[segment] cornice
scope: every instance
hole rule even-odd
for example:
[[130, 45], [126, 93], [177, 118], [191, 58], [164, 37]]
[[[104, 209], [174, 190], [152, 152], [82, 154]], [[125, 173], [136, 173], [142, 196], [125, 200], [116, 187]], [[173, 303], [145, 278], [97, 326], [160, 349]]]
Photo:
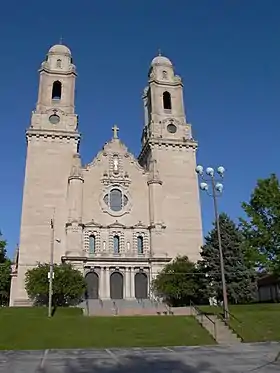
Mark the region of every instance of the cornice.
[[67, 139], [73, 138], [78, 140], [81, 138], [81, 134], [77, 132], [61, 130], [59, 130], [37, 129], [31, 128], [26, 131], [26, 136], [27, 138], [32, 137], [59, 138], [69, 138]]
[[165, 82], [155, 79], [156, 78], [152, 78], [150, 79], [149, 80], [149, 84], [154, 83], [156, 84], [154, 85], [163, 86], [170, 86], [174, 87], [175, 86], [179, 86], [183, 87], [183, 85], [182, 80], [174, 81], [173, 82], [169, 81], [163, 81]]
[[194, 140], [189, 139], [183, 140], [176, 140], [160, 138], [149, 138], [145, 143], [141, 150], [141, 151], [138, 157], [139, 162], [141, 162], [142, 158], [144, 158], [146, 153], [148, 152], [151, 147], [166, 148], [190, 149], [196, 150], [198, 146], [198, 142]]
[[69, 256], [65, 255], [61, 257], [61, 262], [70, 261], [88, 263], [92, 263], [90, 262], [97, 263], [111, 263], [112, 268], [114, 266], [112, 262], [116, 262], [133, 263], [133, 262], [140, 263], [168, 263], [173, 259], [170, 257], [114, 257], [116, 256], [108, 257], [90, 257], [82, 256], [84, 257], [76, 256]]
[[56, 71], [43, 67], [43, 68], [38, 69], [39, 73], [45, 72], [52, 75], [56, 75], [61, 76], [61, 75], [66, 76], [73, 75], [77, 77], [77, 74], [75, 70], [63, 71]]
[[83, 227], [87, 229], [93, 228], [108, 229], [120, 228], [121, 229], [148, 229], [151, 228], [140, 221], [137, 223], [133, 225], [128, 226], [124, 225], [117, 220], [114, 222], [108, 225], [103, 225], [93, 220], [93, 221], [83, 224]]

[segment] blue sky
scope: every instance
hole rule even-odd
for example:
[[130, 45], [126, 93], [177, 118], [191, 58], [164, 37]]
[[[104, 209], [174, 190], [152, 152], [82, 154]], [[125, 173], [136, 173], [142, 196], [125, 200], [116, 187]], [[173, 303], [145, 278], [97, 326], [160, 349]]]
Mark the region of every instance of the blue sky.
[[[147, 75], [150, 62], [157, 53], [158, 48], [173, 61], [177, 73], [183, 77], [185, 89], [185, 102], [188, 121], [192, 123], [194, 136], [199, 141], [198, 162], [206, 166], [217, 166], [221, 164], [227, 169], [224, 185], [224, 194], [219, 203], [219, 207], [235, 219], [241, 214], [240, 202], [248, 199], [258, 178], [266, 177], [272, 172], [279, 174], [280, 100], [279, 90], [280, 84], [280, 0], [111, 0], [66, 0], [42, 2], [10, 0], [1, 4], [0, 21], [1, 45], [0, 69], [2, 73], [0, 89], [1, 95], [1, 139], [0, 228], [8, 243], [8, 250], [11, 255], [19, 238], [19, 233], [26, 146], [24, 133], [30, 122], [30, 116], [37, 99], [38, 77], [37, 71], [50, 46], [58, 42], [61, 35], [64, 41], [71, 49], [79, 75], [77, 83], [76, 109], [80, 119], [80, 130], [83, 135], [81, 150], [83, 161], [88, 163], [111, 136], [111, 127], [116, 122], [120, 128], [120, 137], [134, 154], [138, 155], [143, 119], [141, 95], [147, 81]], [[203, 223], [205, 232], [211, 227], [213, 211], [211, 198], [202, 196]]]

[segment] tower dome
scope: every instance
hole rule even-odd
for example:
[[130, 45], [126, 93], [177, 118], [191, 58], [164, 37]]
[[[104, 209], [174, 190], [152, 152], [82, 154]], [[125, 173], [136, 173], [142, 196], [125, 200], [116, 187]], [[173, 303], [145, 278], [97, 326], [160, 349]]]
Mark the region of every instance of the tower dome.
[[172, 67], [172, 63], [168, 58], [161, 55], [156, 56], [153, 60], [152, 59], [151, 66], [158, 65], [164, 66], [168, 66]]
[[55, 45], [54, 45], [50, 48], [48, 53], [52, 54], [63, 55], [71, 55], [71, 53], [70, 49], [66, 46], [62, 44], [57, 44]]

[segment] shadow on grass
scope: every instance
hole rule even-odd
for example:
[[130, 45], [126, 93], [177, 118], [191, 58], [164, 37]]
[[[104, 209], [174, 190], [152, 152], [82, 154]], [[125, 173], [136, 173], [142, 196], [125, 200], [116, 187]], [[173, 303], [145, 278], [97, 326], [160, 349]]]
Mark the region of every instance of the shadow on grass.
[[[56, 365], [53, 370], [52, 366], [46, 367], [38, 371], [38, 373], [67, 373], [136, 373], [205, 373], [221, 373], [216, 368], [211, 366], [207, 361], [203, 362], [195, 362], [194, 365], [188, 364], [181, 361], [174, 356], [169, 359], [163, 354], [155, 356], [137, 356], [129, 354], [121, 357], [116, 355], [115, 358], [109, 359], [105, 359], [83, 358], [79, 357], [61, 361], [61, 365], [57, 371], [58, 366]], [[226, 373], [231, 373], [228, 369]]]

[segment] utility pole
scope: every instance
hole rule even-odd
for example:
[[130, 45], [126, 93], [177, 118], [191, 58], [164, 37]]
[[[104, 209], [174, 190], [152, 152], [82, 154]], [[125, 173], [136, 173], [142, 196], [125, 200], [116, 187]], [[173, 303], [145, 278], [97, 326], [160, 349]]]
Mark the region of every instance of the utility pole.
[[48, 313], [48, 317], [52, 317], [52, 305], [53, 285], [53, 277], [54, 273], [53, 269], [54, 263], [53, 264], [54, 250], [54, 218], [52, 218], [50, 223], [51, 231], [51, 235], [50, 254], [50, 269], [48, 274], [49, 278], [49, 296]]

